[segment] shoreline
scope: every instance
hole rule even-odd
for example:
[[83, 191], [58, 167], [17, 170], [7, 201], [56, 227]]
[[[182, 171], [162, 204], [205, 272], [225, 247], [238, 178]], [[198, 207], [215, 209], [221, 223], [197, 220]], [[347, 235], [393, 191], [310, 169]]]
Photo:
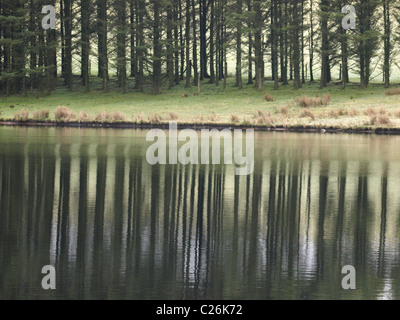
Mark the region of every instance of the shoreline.
[[[381, 127], [373, 128], [343, 128], [331, 127], [321, 128], [313, 126], [284, 126], [280, 125], [272, 126], [268, 126], [245, 124], [219, 123], [196, 123], [178, 122], [178, 129], [185, 129], [189, 128], [194, 130], [209, 129], [213, 128], [218, 129], [253, 129], [257, 131], [284, 132], [311, 133], [345, 133], [368, 134], [391, 135], [400, 135], [400, 128], [385, 128]], [[151, 129], [156, 128], [165, 129], [169, 129], [169, 122], [152, 123], [148, 122], [137, 123], [133, 122], [96, 122], [94, 121], [90, 122], [68, 121], [64, 122], [58, 121], [40, 121], [30, 120], [26, 121], [6, 120], [0, 120], [0, 126], [40, 127], [59, 127], [82, 128], [101, 128], [124, 129]]]

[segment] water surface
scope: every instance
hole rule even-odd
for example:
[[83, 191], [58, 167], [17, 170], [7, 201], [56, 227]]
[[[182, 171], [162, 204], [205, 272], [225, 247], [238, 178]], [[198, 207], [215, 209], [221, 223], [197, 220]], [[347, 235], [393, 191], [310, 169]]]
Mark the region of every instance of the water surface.
[[[234, 165], [148, 165], [145, 155], [150, 143], [145, 140], [147, 131], [101, 129], [0, 127], [0, 299], [400, 299], [400, 136], [308, 134], [255, 132], [255, 170], [250, 176], [235, 176]], [[343, 290], [341, 268], [351, 264], [357, 269], [356, 290]], [[41, 268], [49, 264], [56, 268], [56, 290], [43, 290]]]

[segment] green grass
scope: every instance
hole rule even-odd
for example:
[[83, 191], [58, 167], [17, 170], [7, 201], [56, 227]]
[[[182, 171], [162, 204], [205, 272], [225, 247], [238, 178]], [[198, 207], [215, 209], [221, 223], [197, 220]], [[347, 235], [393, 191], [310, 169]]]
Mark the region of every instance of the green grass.
[[[357, 83], [349, 84], [346, 89], [342, 90], [340, 84], [330, 84], [327, 88], [320, 90], [317, 83], [305, 83], [302, 89], [294, 90], [292, 86], [280, 86], [279, 90], [274, 90], [272, 81], [266, 81], [261, 92], [257, 91], [253, 85], [244, 85], [243, 89], [239, 89], [233, 86], [233, 78], [228, 79], [225, 90], [221, 81], [219, 86], [202, 82], [200, 95], [194, 95], [198, 87], [184, 88], [184, 82], [170, 90], [164, 89], [162, 95], [151, 95], [148, 87], [143, 94], [132, 89], [133, 85], [132, 78], [128, 83], [128, 94], [121, 94], [117, 88], [107, 93], [100, 90], [100, 80], [93, 76], [91, 92], [86, 93], [79, 89], [74, 88], [72, 92], [60, 86], [48, 96], [39, 98], [35, 92], [29, 94], [27, 98], [20, 96], [0, 97], [0, 118], [10, 120], [15, 117], [15, 113], [25, 109], [29, 110], [31, 120], [35, 109], [39, 111], [48, 109], [50, 113], [50, 120], [54, 120], [55, 109], [59, 106], [65, 106], [78, 116], [81, 111], [86, 112], [89, 119], [95, 119], [98, 114], [105, 111], [123, 113], [127, 121], [138, 121], [149, 122], [157, 114], [164, 122], [171, 119], [169, 112], [173, 112], [178, 117], [177, 121], [189, 123], [218, 123], [225, 124], [232, 123], [232, 118], [236, 119], [235, 123], [262, 125], [303, 126], [349, 128], [372, 127], [400, 127], [400, 95], [386, 96], [382, 85], [372, 84], [366, 89], [360, 89]], [[331, 102], [326, 106], [313, 107], [309, 110], [315, 117], [306, 117], [302, 116], [304, 109], [295, 104], [296, 98], [307, 96], [312, 97], [326, 95], [331, 94]], [[390, 120], [390, 124], [370, 125], [372, 115], [365, 112], [372, 109], [377, 111], [383, 109]], [[269, 102], [265, 101], [263, 96], [267, 93], [273, 97], [275, 101]], [[189, 95], [185, 98], [181, 97], [184, 92]]]

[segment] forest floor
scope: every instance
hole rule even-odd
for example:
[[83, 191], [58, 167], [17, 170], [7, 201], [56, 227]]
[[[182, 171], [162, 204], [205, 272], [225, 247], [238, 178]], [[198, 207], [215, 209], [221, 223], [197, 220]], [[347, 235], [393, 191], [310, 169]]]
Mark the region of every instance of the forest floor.
[[[36, 121], [52, 123], [56, 122], [93, 123], [135, 123], [157, 125], [173, 120], [179, 123], [209, 125], [239, 125], [263, 128], [277, 127], [286, 128], [304, 127], [311, 128], [328, 128], [360, 130], [382, 128], [400, 128], [400, 89], [397, 95], [386, 95], [384, 85], [371, 83], [368, 88], [361, 89], [356, 82], [348, 84], [346, 89], [342, 90], [339, 81], [329, 84], [327, 88], [319, 89], [319, 83], [305, 83], [301, 89], [294, 91], [292, 83], [286, 86], [280, 85], [278, 90], [274, 90], [272, 81], [265, 81], [261, 92], [257, 91], [253, 85], [244, 85], [242, 89], [233, 86], [234, 78], [228, 78], [225, 89], [221, 80], [218, 87], [214, 84], [208, 84], [206, 80], [201, 83], [201, 93], [197, 95], [197, 87], [184, 88], [184, 81], [170, 90], [166, 89], [159, 95], [152, 95], [149, 88], [145, 88], [145, 93], [133, 89], [133, 78], [128, 83], [128, 93], [123, 94], [115, 87], [115, 81], [110, 80], [110, 91], [106, 93], [101, 90], [101, 80], [93, 76], [91, 92], [85, 92], [81, 89], [78, 77], [72, 92], [60, 85], [49, 95], [38, 98], [36, 92], [28, 93], [28, 97], [16, 96], [0, 97], [0, 118], [3, 122], [16, 120], [32, 123]], [[266, 101], [265, 96], [267, 92], [273, 101]], [[57, 113], [58, 106], [66, 107]], [[391, 88], [400, 88], [398, 84]]]

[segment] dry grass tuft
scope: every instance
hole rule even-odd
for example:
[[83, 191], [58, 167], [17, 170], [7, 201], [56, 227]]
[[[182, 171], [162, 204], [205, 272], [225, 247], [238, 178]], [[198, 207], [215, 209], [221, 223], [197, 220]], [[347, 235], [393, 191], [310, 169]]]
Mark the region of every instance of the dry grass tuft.
[[170, 111], [169, 114], [169, 119], [172, 120], [177, 120], [178, 118], [178, 114], [177, 114], [174, 112]]
[[124, 121], [126, 120], [126, 116], [122, 113], [118, 111], [114, 111], [116, 112], [111, 112], [109, 115], [109, 117], [110, 121], [114, 122], [119, 121]]
[[369, 123], [372, 125], [378, 126], [383, 125], [390, 125], [392, 124], [389, 118], [385, 113], [385, 115], [381, 114], [379, 114], [377, 115], [371, 116], [370, 119]]
[[331, 96], [330, 94], [326, 94], [322, 97], [321, 102], [322, 100], [322, 105], [326, 106], [327, 105], [331, 102]]
[[257, 124], [264, 124], [271, 125], [275, 123], [275, 119], [273, 117], [272, 118], [270, 113], [266, 114], [265, 114], [260, 110], [258, 110], [256, 115], [254, 117], [256, 125]]
[[76, 118], [76, 114], [64, 106], [58, 106], [55, 112], [55, 119], [58, 121], [64, 121], [73, 120]]
[[400, 110], [397, 110], [393, 111], [392, 115], [397, 118], [400, 118]]
[[44, 109], [46, 110], [40, 110], [42, 111], [35, 110], [33, 113], [33, 119], [36, 120], [44, 120], [49, 118], [49, 115], [50, 113], [48, 109]]
[[303, 108], [307, 108], [320, 106], [324, 106], [328, 105], [331, 101], [331, 95], [329, 94], [325, 94], [322, 98], [317, 96], [318, 97], [306, 97], [308, 96], [301, 97], [296, 99], [296, 104]]
[[289, 113], [289, 108], [288, 106], [284, 106], [280, 108], [280, 113], [284, 115], [288, 115]]
[[201, 113], [200, 115], [196, 117], [196, 121], [203, 122], [205, 118], [204, 117]]
[[181, 96], [183, 98], [187, 98], [188, 96], [189, 95], [185, 92], [183, 92]]
[[216, 115], [214, 111], [211, 113], [212, 114], [208, 116], [208, 120], [212, 122], [214, 122], [218, 120], [218, 116]]
[[374, 109], [370, 107], [368, 107], [364, 112], [365, 115], [369, 116], [373, 116], [377, 114], [377, 111]]
[[231, 116], [231, 122], [237, 123], [238, 121], [239, 123], [239, 119], [237, 115], [233, 114]]
[[89, 117], [86, 112], [82, 111], [79, 114], [78, 121], [81, 122], [88, 122], [90, 120]]
[[150, 123], [155, 124], [159, 123], [164, 119], [157, 113], [153, 114], [149, 119]]
[[102, 111], [97, 114], [95, 118], [96, 121], [105, 122], [113, 122], [124, 121], [126, 120], [126, 116], [122, 113], [117, 111], [113, 112]]
[[386, 96], [399, 95], [400, 95], [400, 88], [391, 88], [393, 89], [386, 90], [385, 93]]
[[40, 120], [40, 112], [37, 110], [36, 109], [33, 113], [33, 119], [36, 120]]
[[383, 107], [382, 107], [378, 110], [379, 114], [383, 115], [386, 115], [387, 113], [386, 109]]
[[145, 117], [143, 113], [144, 112], [138, 112], [136, 113], [138, 114], [134, 115], [131, 116], [133, 121], [134, 121], [138, 123], [140, 122], [144, 122], [145, 118]]
[[270, 102], [274, 101], [274, 99], [271, 95], [270, 96], [267, 92], [264, 97], [264, 100]]
[[359, 115], [359, 111], [356, 109], [352, 109], [349, 111], [349, 115], [353, 117], [355, 117]]
[[100, 122], [107, 121], [108, 121], [109, 117], [109, 113], [105, 110], [100, 112], [96, 115], [95, 120], [98, 121], [102, 121]]
[[299, 117], [302, 118], [310, 117], [313, 121], [315, 119], [315, 115], [313, 114], [309, 108], [307, 108], [305, 109], [299, 113]]
[[14, 117], [14, 119], [20, 121], [24, 121], [28, 120], [29, 116], [29, 110], [25, 109], [23, 109], [23, 110], [15, 112]]
[[339, 117], [339, 113], [337, 111], [333, 110], [332, 109], [329, 113], [329, 117], [332, 118], [338, 119], [337, 118]]
[[348, 110], [346, 109], [340, 108], [338, 112], [339, 116], [345, 116], [349, 114]]

